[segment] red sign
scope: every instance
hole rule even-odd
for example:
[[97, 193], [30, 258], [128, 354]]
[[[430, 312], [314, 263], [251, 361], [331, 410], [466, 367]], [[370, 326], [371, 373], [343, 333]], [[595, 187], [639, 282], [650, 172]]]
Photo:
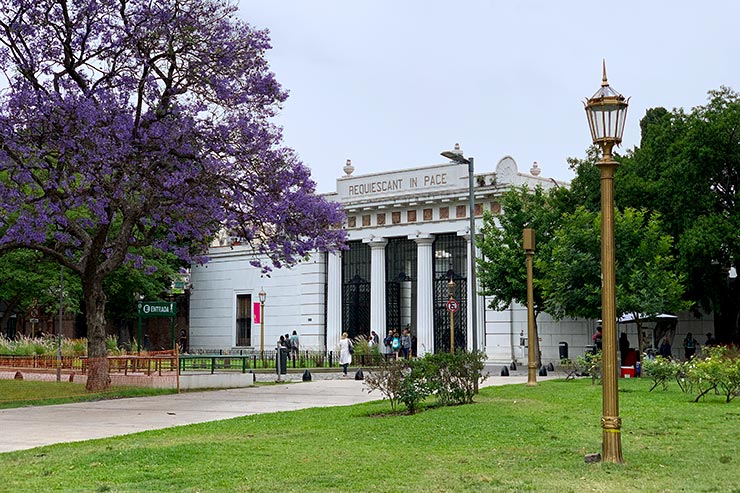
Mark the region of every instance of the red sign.
[[458, 311], [459, 307], [458, 301], [454, 299], [450, 299], [447, 303], [446, 306], [448, 311], [452, 313], [454, 313]]
[[253, 323], [258, 324], [260, 323], [261, 316], [260, 303], [258, 302], [254, 302], [253, 305]]

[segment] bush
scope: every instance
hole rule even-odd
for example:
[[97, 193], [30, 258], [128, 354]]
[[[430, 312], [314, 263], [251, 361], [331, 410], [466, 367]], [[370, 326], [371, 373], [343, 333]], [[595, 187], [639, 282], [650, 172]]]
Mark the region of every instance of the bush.
[[592, 386], [598, 380], [601, 385], [602, 381], [602, 355], [601, 351], [594, 353], [588, 352], [577, 358], [577, 364], [582, 375], [590, 375], [592, 378]]
[[740, 354], [737, 349], [724, 346], [704, 347], [705, 357], [692, 359], [686, 367], [686, 377], [690, 383], [698, 392], [695, 402], [697, 402], [708, 393], [713, 390], [717, 393], [725, 396], [725, 402], [729, 402], [740, 394]]
[[680, 363], [678, 364], [672, 360], [658, 355], [654, 358], [649, 358], [643, 355], [642, 362], [642, 371], [644, 375], [652, 379], [653, 385], [650, 389], [650, 391], [654, 390], [660, 384], [663, 390], [667, 390], [668, 383], [669, 379], [673, 379], [678, 375]]
[[398, 402], [403, 402], [409, 413], [415, 413], [420, 403], [430, 395], [436, 395], [441, 405], [452, 405], [472, 403], [478, 383], [487, 378], [482, 373], [486, 354], [482, 352], [473, 353], [460, 351], [454, 354], [444, 353], [427, 355], [423, 358], [410, 360], [394, 359], [381, 364], [378, 369], [371, 372], [365, 377], [365, 383], [369, 391], [378, 390], [390, 401], [392, 410], [396, 412]]
[[398, 403], [400, 399], [402, 391], [401, 387], [404, 377], [405, 379], [404, 371], [407, 361], [393, 359], [386, 362], [367, 374], [364, 381], [369, 393], [370, 392], [377, 390], [386, 398], [390, 401], [392, 411], [396, 412]]
[[425, 356], [427, 377], [430, 381], [432, 390], [443, 405], [452, 405], [468, 403], [472, 403], [478, 383], [488, 377], [482, 375], [486, 355], [482, 352], [472, 352], [458, 351], [453, 354], [448, 353], [429, 354]]

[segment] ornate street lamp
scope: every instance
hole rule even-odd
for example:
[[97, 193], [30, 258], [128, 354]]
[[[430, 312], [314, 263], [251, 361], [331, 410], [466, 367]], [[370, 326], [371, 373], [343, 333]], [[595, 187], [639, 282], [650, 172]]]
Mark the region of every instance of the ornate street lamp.
[[264, 359], [264, 306], [266, 299], [267, 295], [262, 288], [258, 294], [260, 303], [260, 347], [261, 349], [260, 354], [262, 359]]
[[601, 213], [602, 217], [601, 232], [602, 301], [603, 342], [602, 347], [603, 375], [602, 458], [605, 462], [622, 463], [621, 436], [621, 419], [619, 415], [618, 392], [617, 342], [616, 319], [614, 213], [614, 172], [618, 163], [613, 160], [612, 151], [614, 146], [621, 143], [629, 100], [611, 88], [608, 83], [604, 61], [601, 88], [589, 99], [584, 103], [593, 142], [603, 151], [603, 158], [597, 163], [601, 171]]
[[441, 153], [441, 155], [459, 164], [468, 164], [469, 225], [471, 246], [469, 260], [470, 263], [471, 311], [472, 350], [475, 354], [478, 350], [477, 313], [477, 293], [476, 270], [476, 238], [474, 192], [474, 157], [465, 158], [459, 149], [459, 145], [455, 144], [455, 151], [446, 151]]

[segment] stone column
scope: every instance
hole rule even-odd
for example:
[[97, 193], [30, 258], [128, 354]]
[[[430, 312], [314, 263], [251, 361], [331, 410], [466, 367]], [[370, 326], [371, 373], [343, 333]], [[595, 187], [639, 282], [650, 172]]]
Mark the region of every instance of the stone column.
[[417, 346], [418, 356], [422, 357], [427, 353], [434, 353], [434, 348], [433, 289], [433, 268], [432, 247], [434, 239], [433, 235], [416, 235], [412, 238], [417, 242], [417, 297]]
[[327, 253], [327, 308], [326, 333], [326, 350], [330, 351], [338, 346], [342, 329], [342, 261], [341, 252], [335, 253]]
[[375, 330], [379, 335], [382, 340], [386, 333], [386, 278], [385, 247], [389, 241], [382, 238], [372, 238], [369, 240], [364, 240], [371, 248], [371, 297], [370, 330]]

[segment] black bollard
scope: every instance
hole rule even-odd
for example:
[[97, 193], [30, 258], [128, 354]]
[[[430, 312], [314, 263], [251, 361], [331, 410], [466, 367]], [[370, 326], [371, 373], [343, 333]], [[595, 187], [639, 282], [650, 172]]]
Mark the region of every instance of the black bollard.
[[554, 365], [551, 361], [549, 364], [548, 362], [547, 369], [549, 371], [555, 371]]
[[547, 376], [547, 370], [545, 366], [542, 366], [539, 371], [539, 376]]
[[356, 371], [355, 376], [355, 380], [364, 380], [364, 376], [363, 372], [361, 368], [360, 368]]
[[254, 370], [250, 370], [249, 372], [251, 375], [253, 385], [256, 381], [256, 376], [253, 371]]
[[505, 366], [503, 366], [501, 370], [500, 376], [509, 376], [509, 369]]
[[312, 376], [309, 370], [307, 369], [305, 369], [302, 377], [302, 381], [307, 382], [305, 381], [310, 381], [312, 380]]
[[509, 369], [513, 371], [516, 371], [517, 369], [516, 363], [513, 360], [512, 363], [510, 365]]

